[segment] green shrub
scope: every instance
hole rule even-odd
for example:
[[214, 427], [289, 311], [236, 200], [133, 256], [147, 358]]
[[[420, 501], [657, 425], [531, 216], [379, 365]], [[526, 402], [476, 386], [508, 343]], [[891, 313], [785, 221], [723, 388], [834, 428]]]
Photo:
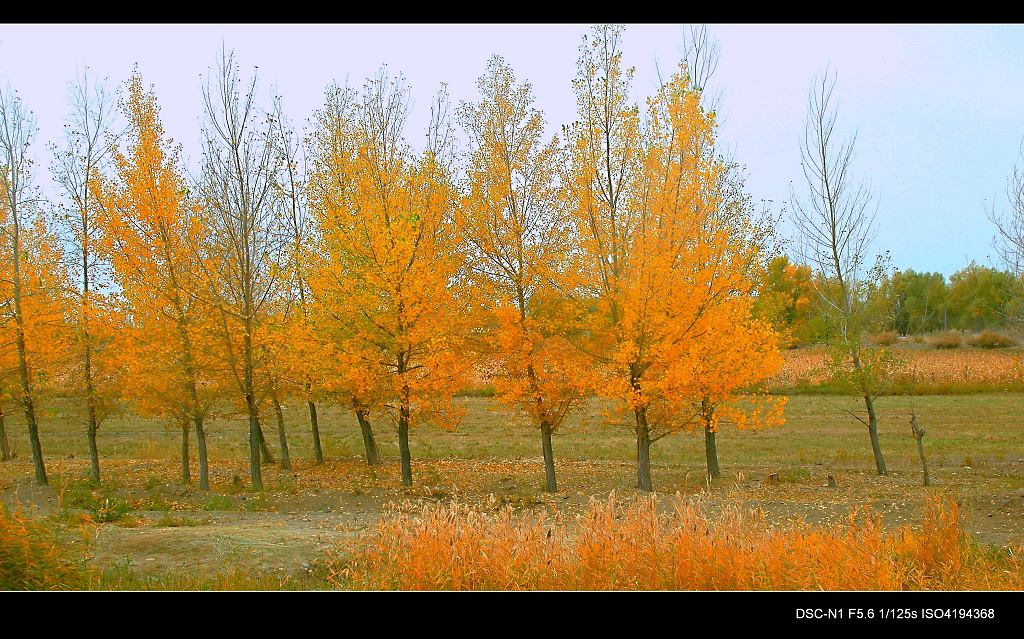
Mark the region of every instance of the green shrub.
[[77, 483], [72, 485], [63, 492], [61, 499], [62, 508], [76, 508], [89, 511], [92, 515], [94, 520], [102, 523], [115, 522], [121, 519], [132, 510], [131, 505], [126, 502], [108, 494], [104, 494], [100, 489], [96, 489], [86, 483]]

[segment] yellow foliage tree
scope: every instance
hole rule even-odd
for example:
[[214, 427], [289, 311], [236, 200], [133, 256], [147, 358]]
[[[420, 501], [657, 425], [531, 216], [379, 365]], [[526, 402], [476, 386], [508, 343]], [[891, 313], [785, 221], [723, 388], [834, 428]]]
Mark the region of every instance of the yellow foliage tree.
[[576, 82], [580, 119], [569, 128], [570, 152], [566, 190], [580, 240], [581, 277], [571, 291], [578, 304], [589, 311], [590, 325], [579, 343], [594, 356], [601, 379], [596, 392], [615, 401], [612, 417], [619, 420], [630, 414], [637, 443], [637, 487], [651, 491], [650, 448], [655, 441], [686, 428], [693, 418], [687, 379], [693, 361], [714, 348], [706, 343], [728, 339], [720, 324], [722, 307], [750, 292], [750, 265], [759, 246], [723, 219], [723, 178], [728, 166], [714, 153], [715, 115], [702, 107], [700, 92], [692, 87], [684, 64], [648, 101], [646, 119], [641, 123], [638, 109], [628, 101], [632, 72], [621, 69], [621, 27], [600, 25], [583, 43]]
[[198, 446], [200, 489], [209, 490], [208, 457], [204, 421], [216, 391], [212, 373], [213, 330], [208, 311], [193, 296], [198, 278], [194, 251], [205, 229], [187, 202], [185, 184], [178, 170], [180, 147], [166, 140], [154, 92], [145, 90], [141, 77], [136, 71], [126, 85], [127, 95], [120, 107], [129, 125], [124, 149], [113, 149], [114, 175], [109, 179], [94, 179], [92, 190], [101, 212], [97, 219], [101, 240], [98, 250], [110, 261], [129, 322], [123, 349], [131, 353], [126, 366], [136, 405], [145, 412], [172, 417], [182, 425], [182, 478], [187, 484], [191, 478], [189, 460], [189, 431], [194, 427]]
[[65, 205], [57, 209], [68, 268], [75, 281], [68, 292], [73, 301], [67, 308], [68, 323], [74, 328], [75, 344], [69, 355], [65, 372], [67, 391], [82, 401], [90, 459], [90, 477], [93, 483], [101, 481], [97, 437], [100, 425], [117, 408], [122, 350], [117, 347], [118, 329], [123, 320], [110, 280], [108, 266], [99, 253], [100, 229], [97, 220], [99, 209], [90, 184], [102, 176], [110, 156], [111, 146], [107, 137], [111, 130], [114, 106], [104, 84], [91, 81], [85, 73], [70, 87], [70, 111], [65, 129], [65, 143], [61, 149], [54, 148], [53, 174], [63, 192]]
[[587, 367], [585, 356], [565, 339], [573, 327], [572, 317], [556, 312], [563, 309], [554, 283], [572, 263], [572, 229], [557, 190], [557, 175], [563, 155], [556, 139], [543, 143], [543, 115], [534, 108], [531, 85], [517, 82], [512, 69], [498, 56], [493, 57], [479, 81], [480, 103], [463, 105], [459, 115], [470, 141], [468, 191], [463, 201], [461, 223], [469, 243], [476, 289], [493, 318], [495, 354], [498, 365], [494, 384], [500, 399], [523, 410], [541, 432], [547, 491], [557, 491], [552, 435], [570, 412], [586, 400], [586, 384], [579, 372]]
[[0, 259], [0, 350], [0, 377], [16, 377], [18, 386], [11, 392], [20, 400], [25, 416], [37, 483], [45, 486], [48, 482], [39, 435], [37, 403], [40, 387], [52, 381], [58, 358], [65, 346], [64, 312], [68, 282], [60, 244], [47, 227], [41, 214], [42, 197], [35, 185], [30, 149], [36, 133], [35, 118], [10, 88], [0, 92]]
[[412, 485], [409, 428], [419, 423], [433, 423], [442, 427], [455, 427], [462, 414], [451, 399], [463, 386], [473, 362], [466, 352], [473, 305], [463, 271], [464, 258], [455, 218], [457, 196], [450, 169], [451, 135], [443, 92], [433, 107], [425, 151], [416, 154], [404, 141], [403, 130], [409, 108], [409, 91], [401, 78], [392, 80], [383, 72], [366, 83], [355, 121], [348, 131], [322, 132], [326, 140], [352, 135], [355, 139], [338, 147], [319, 148], [316, 180], [328, 175], [330, 182], [313, 187], [321, 193], [315, 213], [320, 244], [317, 268], [308, 283], [324, 314], [324, 331], [338, 339], [338, 350], [360, 357], [377, 386], [374, 393], [397, 425], [403, 484]]

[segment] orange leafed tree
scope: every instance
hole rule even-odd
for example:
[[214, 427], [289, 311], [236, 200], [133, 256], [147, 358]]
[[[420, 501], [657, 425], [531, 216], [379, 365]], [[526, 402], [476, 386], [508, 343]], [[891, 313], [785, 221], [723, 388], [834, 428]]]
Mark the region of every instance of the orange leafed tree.
[[463, 201], [461, 222], [470, 247], [476, 290], [491, 313], [498, 370], [494, 380], [500, 399], [525, 411], [541, 433], [547, 491], [557, 491], [552, 435], [570, 412], [586, 400], [586, 383], [580, 372], [588, 367], [584, 355], [565, 339], [573, 327], [572, 309], [563, 304], [554, 283], [571, 266], [572, 230], [557, 188], [557, 175], [563, 155], [556, 139], [544, 143], [542, 114], [534, 108], [530, 84], [517, 82], [512, 69], [498, 56], [493, 57], [479, 81], [480, 103], [463, 105], [459, 116], [470, 142], [467, 194]]
[[310, 229], [312, 239], [304, 248], [307, 277], [310, 284], [308, 336], [307, 344], [316, 344], [320, 352], [306, 363], [325, 393], [342, 405], [351, 405], [360, 426], [367, 464], [375, 466], [381, 462], [370, 420], [372, 413], [383, 411], [384, 391], [383, 369], [378, 365], [375, 355], [376, 346], [367, 341], [356, 338], [356, 326], [345, 320], [345, 308], [333, 306], [336, 301], [328, 270], [340, 264], [325, 241], [321, 234], [357, 211], [358, 203], [354, 193], [359, 163], [360, 135], [358, 126], [358, 95], [351, 87], [333, 85], [327, 89], [325, 106], [315, 114], [315, 125], [309, 136], [310, 177], [307, 183], [307, 196], [314, 219]]
[[[0, 404], [13, 399], [23, 409], [29, 429], [29, 439], [38, 483], [45, 484], [47, 480], [38, 433], [38, 399], [43, 394], [61, 392], [60, 380], [71, 337], [66, 321], [68, 278], [59, 241], [46, 226], [42, 217], [18, 211], [23, 216], [16, 228], [8, 208], [6, 216], [0, 209], [0, 364]], [[9, 447], [8, 458], [16, 452]], [[16, 253], [10, 251], [16, 245]]]
[[97, 221], [99, 209], [90, 184], [101, 177], [109, 159], [112, 146], [109, 142], [114, 111], [114, 106], [104, 84], [92, 81], [84, 74], [70, 87], [70, 108], [63, 147], [54, 149], [53, 169], [55, 180], [63, 192], [65, 204], [57, 210], [68, 269], [75, 281], [68, 294], [74, 300], [67, 310], [68, 321], [73, 328], [76, 343], [68, 358], [65, 374], [67, 391], [82, 401], [90, 459], [90, 476], [93, 483], [101, 481], [97, 437], [100, 424], [117, 408], [121, 351], [115, 343], [122, 318], [109, 276], [109, 266], [99, 251], [101, 228]]
[[204, 228], [186, 200], [186, 187], [178, 169], [180, 149], [165, 137], [155, 93], [146, 91], [137, 71], [127, 83], [127, 95], [120, 107], [129, 126], [123, 148], [113, 149], [114, 175], [109, 179], [95, 179], [92, 188], [101, 212], [96, 221], [102, 230], [99, 249], [111, 263], [129, 321], [123, 348], [131, 353], [126, 367], [138, 409], [173, 418], [182, 425], [182, 480], [189, 482], [189, 432], [193, 427], [197, 436], [200, 489], [209, 490], [208, 457], [204, 421], [215, 392], [211, 370], [214, 364], [208, 354], [215, 344], [208, 310], [193, 297], [197, 279], [195, 252]]
[[34, 183], [34, 173], [30, 150], [36, 132], [35, 119], [14, 91], [8, 88], [0, 92], [0, 243], [0, 326], [3, 330], [0, 340], [0, 375], [13, 376], [17, 381], [14, 393], [23, 408], [32, 454], [37, 484], [44, 485], [48, 482], [39, 435], [37, 400], [40, 376], [46, 372], [48, 360], [60, 343], [50, 331], [63, 323], [63, 309], [60, 304], [65, 286], [59, 246], [45, 227], [40, 213], [42, 198]]
[[[320, 464], [324, 462], [316, 403], [317, 395], [323, 390], [315, 382], [320, 381], [315, 370], [319, 365], [321, 343], [316, 339], [311, 313], [312, 301], [308, 292], [307, 275], [308, 247], [312, 230], [308, 211], [307, 160], [304, 141], [295, 132], [285, 114], [281, 98], [276, 95], [271, 120], [276, 148], [282, 165], [277, 182], [285, 211], [285, 224], [289, 241], [287, 268], [289, 275], [284, 288], [292, 307], [281, 329], [287, 337], [287, 345], [280, 350], [281, 362], [288, 373], [282, 376], [282, 381], [292, 388], [284, 390], [299, 390], [308, 408], [315, 463]], [[282, 452], [288, 447], [282, 434], [281, 440]], [[283, 434], [283, 420], [279, 419], [279, 432]]]
[[740, 430], [777, 426], [782, 423], [786, 398], [759, 393], [768, 378], [782, 367], [782, 358], [779, 349], [780, 337], [767, 322], [751, 317], [751, 297], [737, 296], [726, 303], [708, 310], [705, 330], [714, 334], [714, 338], [693, 340], [687, 357], [681, 358], [669, 377], [672, 381], [672, 392], [688, 403], [693, 417], [687, 428], [691, 430], [702, 430], [704, 434], [707, 471], [709, 478], [719, 478], [721, 474], [718, 458], [716, 435], [722, 423], [732, 423]]
[[597, 393], [615, 400], [615, 418], [629, 417], [636, 435], [638, 488], [651, 491], [650, 448], [653, 442], [685, 428], [694, 418], [692, 404], [680, 393], [695, 359], [704, 351], [713, 350], [706, 342], [729, 339], [719, 326], [722, 307], [750, 290], [749, 266], [759, 246], [723, 220], [723, 178], [728, 167], [714, 151], [715, 115], [702, 107], [700, 91], [692, 87], [684, 64], [648, 101], [646, 118], [641, 122], [638, 109], [628, 101], [632, 72], [621, 69], [621, 27], [601, 25], [583, 43], [576, 82], [580, 119], [569, 128], [570, 154], [566, 190], [580, 240], [581, 277], [573, 293], [581, 306], [590, 310], [590, 326], [580, 345], [593, 355], [601, 377]]
[[346, 189], [319, 200], [327, 205], [315, 211], [320, 241], [318, 268], [309, 285], [328, 319], [323, 329], [340, 340], [338, 349], [360, 357], [378, 385], [375, 394], [397, 425], [403, 484], [413, 483], [408, 430], [421, 422], [452, 428], [462, 416], [451, 397], [463, 387], [473, 361], [466, 353], [473, 306], [463, 272], [464, 258], [455, 218], [457, 196], [451, 173], [451, 132], [443, 93], [433, 106], [425, 150], [418, 154], [409, 147], [402, 135], [409, 108], [409, 91], [401, 78], [391, 80], [384, 72], [366, 83], [351, 132], [356, 137], [350, 154], [336, 154], [334, 148], [320, 149], [319, 164], [336, 163], [332, 186], [347, 185]]

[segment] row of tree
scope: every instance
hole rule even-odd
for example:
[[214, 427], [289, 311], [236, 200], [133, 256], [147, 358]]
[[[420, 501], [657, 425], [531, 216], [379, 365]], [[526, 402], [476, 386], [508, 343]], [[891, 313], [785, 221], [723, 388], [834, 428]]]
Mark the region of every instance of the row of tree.
[[[261, 463], [272, 456], [262, 428], [270, 412], [276, 419], [281, 465], [290, 465], [282, 402], [305, 401], [316, 462], [323, 460], [316, 406], [324, 401], [351, 407], [359, 421], [369, 464], [380, 462], [370, 420], [384, 418], [397, 429], [403, 484], [413, 483], [409, 431], [422, 423], [454, 428], [462, 414], [453, 398], [487, 364], [500, 399], [528, 414], [541, 437], [548, 490], [557, 490], [552, 435], [590, 395], [610, 399], [608, 421], [630, 425], [636, 437], [637, 487], [651, 491], [650, 448], [658, 439], [683, 430], [704, 430], [710, 475], [719, 475], [714, 436], [719, 424], [764, 425], [781, 422], [783, 400], [752, 393], [781, 365], [779, 332], [754, 314], [756, 286], [774, 250], [773, 230], [744, 193], [741, 171], [715, 147], [715, 113], [705, 102], [707, 40], [697, 31], [679, 68], [640, 107], [630, 100], [632, 70], [621, 66], [621, 27], [601, 25], [583, 39], [575, 82], [579, 119], [548, 140], [528, 82], [519, 81], [503, 59], [492, 57], [479, 81], [479, 99], [451, 109], [443, 89], [433, 102], [424, 148], [416, 150], [405, 138], [412, 93], [402, 78], [381, 71], [360, 88], [333, 85], [303, 134], [292, 127], [279, 96], [259, 107], [256, 76], [243, 80], [231, 53], [224, 52], [204, 88], [203, 162], [194, 176], [184, 174], [178, 148], [163, 131], [155, 95], [135, 72], [117, 109], [104, 89], [82, 81], [75, 88], [65, 148], [54, 152], [53, 174], [65, 193], [60, 205], [46, 202], [34, 184], [32, 115], [11, 91], [0, 96], [0, 397], [20, 403], [28, 427], [38, 482], [47, 482], [36, 409], [41, 393], [58, 392], [77, 398], [85, 409], [92, 480], [101, 480], [97, 430], [120, 405], [173, 419], [182, 425], [182, 478], [189, 481], [190, 432], [197, 443], [200, 488], [210, 487], [204, 422], [215, 402], [231, 401], [249, 421], [250, 484], [262, 489]], [[119, 112], [128, 126], [114, 127]]]
[[[873, 282], [866, 293], [869, 301], [872, 330], [876, 332], [894, 331], [905, 336], [951, 330], [968, 331], [997, 330], [1017, 328], [1024, 317], [1024, 282], [1012, 271], [983, 266], [972, 262], [946, 279], [941, 273], [920, 272], [910, 269], [882, 273], [878, 282]], [[824, 283], [811, 281], [816, 277], [808, 266], [795, 264], [787, 256], [781, 255], [772, 259], [757, 286], [756, 315], [772, 321], [792, 338], [793, 343], [813, 344], [829, 342], [830, 334], [829, 315], [814, 303], [816, 292]]]

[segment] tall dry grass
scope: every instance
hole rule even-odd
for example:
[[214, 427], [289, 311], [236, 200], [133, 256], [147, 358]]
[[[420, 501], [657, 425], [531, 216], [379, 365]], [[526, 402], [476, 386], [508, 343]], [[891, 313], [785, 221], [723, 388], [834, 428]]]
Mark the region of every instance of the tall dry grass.
[[82, 557], [68, 549], [66, 541], [61, 539], [61, 528], [49, 521], [34, 519], [20, 512], [10, 512], [0, 503], [0, 590], [72, 590], [85, 589], [89, 583], [89, 576]]
[[669, 513], [659, 513], [654, 499], [644, 499], [627, 506], [613, 499], [592, 502], [585, 514], [567, 522], [541, 515], [518, 515], [507, 509], [491, 515], [457, 504], [433, 506], [418, 516], [397, 513], [381, 521], [374, 532], [327, 561], [330, 582], [340, 588], [419, 590], [919, 590], [1024, 589], [1023, 548], [992, 552], [975, 545], [962, 527], [956, 502], [937, 498], [929, 504], [923, 527], [885, 531], [878, 516], [862, 511], [851, 516], [844, 526], [823, 529], [797, 523], [782, 528], [770, 527], [761, 514], [729, 507], [713, 517], [697, 506], [681, 506]]

